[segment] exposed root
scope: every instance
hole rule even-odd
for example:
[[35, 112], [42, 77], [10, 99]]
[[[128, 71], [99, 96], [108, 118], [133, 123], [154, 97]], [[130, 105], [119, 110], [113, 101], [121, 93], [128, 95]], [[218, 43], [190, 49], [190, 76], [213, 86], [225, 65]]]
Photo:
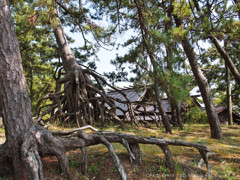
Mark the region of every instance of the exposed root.
[[[163, 152], [166, 158], [166, 163], [170, 173], [172, 174], [176, 174], [175, 165], [169, 146], [183, 146], [197, 148], [202, 157], [202, 162], [204, 161], [208, 170], [207, 175], [210, 176], [210, 166], [208, 160], [208, 156], [211, 155], [210, 150], [205, 146], [198, 144], [194, 143], [175, 140], [169, 140], [160, 138], [152, 137], [140, 137], [132, 135], [120, 133], [121, 132], [107, 132], [99, 131], [91, 126], [88, 126], [66, 132], [51, 132], [40, 126], [36, 125], [36, 130], [34, 135], [35, 139], [30, 140], [26, 137], [28, 140], [21, 145], [22, 159], [23, 159], [27, 168], [30, 169], [31, 174], [27, 176], [32, 179], [37, 179], [39, 176], [41, 180], [43, 176], [41, 170], [41, 162], [39, 156], [56, 156], [58, 160], [60, 169], [63, 175], [70, 178], [71, 176], [68, 159], [66, 156], [66, 152], [72, 150], [81, 149], [81, 172], [86, 175], [87, 167], [87, 156], [86, 147], [99, 144], [103, 144], [107, 147], [110, 154], [113, 160], [115, 166], [119, 174], [122, 179], [128, 179], [128, 176], [119, 158], [115, 152], [112, 143], [119, 143], [123, 145], [126, 149], [129, 155], [129, 159], [135, 166], [139, 166], [141, 164], [142, 160], [141, 152], [139, 144], [150, 144], [159, 146]], [[8, 161], [9, 157], [7, 147], [5, 143], [0, 146], [0, 163]], [[92, 134], [88, 134], [83, 131], [83, 129], [87, 129], [90, 128], [95, 132]], [[38, 151], [36, 151], [36, 147], [34, 141], [37, 142], [38, 147]], [[30, 138], [33, 136], [29, 136]], [[39, 152], [39, 154], [35, 152]]]
[[162, 150], [164, 154], [166, 159], [166, 163], [170, 171], [170, 173], [175, 175], [176, 173], [175, 169], [175, 165], [172, 155], [170, 148], [166, 145], [161, 145], [163, 146], [159, 146]]
[[141, 165], [142, 159], [142, 157], [140, 147], [138, 143], [129, 143], [129, 145], [130, 149], [133, 154], [135, 158], [136, 159], [132, 159], [133, 164], [136, 166], [137, 166]]
[[43, 179], [42, 166], [41, 158], [40, 157], [37, 150], [37, 147], [32, 135], [26, 134], [24, 138], [25, 140], [22, 145], [21, 148], [21, 159], [22, 159], [27, 170], [27, 175], [28, 179]]
[[[118, 122], [124, 130], [124, 121], [132, 122], [132, 124], [138, 125], [138, 120], [134, 118], [136, 116], [142, 119], [139, 120], [148, 126], [148, 122], [145, 120], [145, 116], [152, 118], [152, 121], [155, 121], [159, 128], [159, 123], [157, 119], [160, 121], [161, 119], [157, 110], [152, 112], [147, 112], [145, 107], [150, 105], [154, 106], [155, 104], [140, 102], [131, 102], [127, 95], [120, 90], [116, 88], [111, 85], [100, 75], [93, 71], [89, 69], [82, 69], [80, 65], [74, 69], [70, 71], [64, 76], [57, 81], [56, 87], [56, 91], [54, 93], [50, 93], [38, 101], [34, 115], [34, 119], [39, 123], [43, 125], [49, 121], [58, 121], [63, 123], [67, 121], [75, 123], [79, 127], [83, 126], [87, 124], [92, 125], [96, 122], [102, 122], [103, 126], [106, 120]], [[117, 92], [121, 95], [121, 98], [112, 97], [112, 96], [108, 94], [103, 86], [107, 86], [108, 88]], [[116, 114], [116, 111], [121, 111], [124, 116], [124, 119], [120, 119]], [[50, 100], [53, 102], [51, 104], [41, 105], [45, 100]], [[141, 110], [134, 110], [135, 106], [142, 107]], [[125, 108], [116, 105], [118, 103], [124, 104]], [[45, 118], [46, 114], [51, 114], [51, 117]], [[96, 81], [96, 84], [91, 83]]]
[[132, 152], [132, 150], [130, 148], [129, 144], [125, 139], [121, 139], [121, 144], [124, 145], [127, 150], [130, 157], [130, 161], [133, 163], [135, 162], [132, 161], [136, 160], [136, 158]]
[[86, 129], [90, 129], [94, 131], [95, 132], [97, 132], [99, 130], [89, 125], [86, 126], [80, 128], [74, 129], [70, 131], [53, 131], [52, 134], [55, 135], [69, 135], [75, 133], [73, 132], [81, 131]]
[[81, 148], [81, 171], [84, 176], [86, 174], [87, 166], [87, 154], [86, 147], [84, 146], [82, 147]]
[[[115, 114], [117, 109], [122, 111], [124, 115], [127, 111], [131, 111], [132, 106], [130, 101], [126, 95], [109, 84], [99, 75], [92, 71], [87, 69], [83, 69], [79, 67], [74, 70], [70, 71], [63, 77], [57, 81], [56, 89], [56, 93], [50, 93], [39, 101], [36, 107], [35, 113], [34, 115], [37, 122], [42, 122], [43, 124], [49, 121], [55, 120], [59, 120], [61, 122], [70, 121], [74, 121], [79, 127], [88, 124], [93, 124], [97, 121], [105, 119], [114, 120], [120, 123], [123, 127], [122, 120], [118, 118]], [[122, 94], [126, 101], [109, 96], [103, 88], [103, 84], [106, 85]], [[129, 110], [125, 110], [120, 107], [116, 107], [114, 100], [115, 101], [120, 102], [127, 105]], [[51, 100], [52, 104], [45, 105], [41, 106], [42, 102], [48, 99]], [[93, 85], [90, 76], [97, 82], [97, 85]], [[44, 119], [45, 114], [51, 114], [50, 118]], [[62, 86], [64, 87], [64, 91], [60, 91], [63, 89]]]
[[[52, 155], [57, 157], [61, 171], [64, 174], [68, 177], [70, 177], [70, 173], [67, 156], [65, 155], [66, 151], [80, 149], [82, 154], [81, 159], [81, 172], [85, 175], [87, 168], [87, 158], [86, 147], [99, 144], [103, 144], [107, 147], [110, 154], [113, 160], [115, 166], [119, 174], [122, 179], [127, 179], [128, 176], [124, 168], [114, 150], [112, 143], [120, 143], [124, 145], [128, 152], [130, 160], [133, 164], [137, 166], [141, 164], [142, 159], [139, 144], [151, 144], [159, 146], [164, 153], [166, 158], [166, 162], [170, 173], [175, 174], [175, 169], [173, 157], [170, 150], [169, 145], [178, 146], [184, 146], [196, 148], [198, 149], [205, 163], [208, 170], [208, 175], [210, 172], [210, 166], [208, 162], [208, 155], [209, 149], [205, 146], [194, 143], [187, 142], [174, 140], [170, 140], [152, 137], [140, 137], [122, 133], [116, 132], [107, 132], [97, 131], [92, 134], [88, 134], [80, 130], [75, 130], [66, 132], [68, 133], [58, 132], [51, 132], [45, 129], [40, 126], [36, 126], [37, 131], [36, 133], [38, 144], [38, 149], [41, 156]], [[58, 136], [53, 136], [53, 134], [56, 135]], [[87, 128], [92, 128], [88, 126]], [[82, 129], [87, 129], [83, 127]]]
[[208, 173], [207, 172], [207, 177], [210, 177], [211, 173], [210, 169], [210, 165], [208, 161], [208, 159], [209, 155], [213, 155], [216, 153], [212, 153], [206, 152], [206, 151], [202, 149], [198, 149], [202, 157], [202, 158], [206, 165]]
[[113, 146], [104, 136], [100, 136], [96, 135], [94, 138], [98, 139], [99, 141], [107, 147], [110, 154], [113, 160], [115, 166], [118, 171], [118, 172], [120, 175], [122, 180], [127, 180], [128, 178], [128, 176], [125, 170], [120, 161], [120, 160], [114, 151], [114, 147]]

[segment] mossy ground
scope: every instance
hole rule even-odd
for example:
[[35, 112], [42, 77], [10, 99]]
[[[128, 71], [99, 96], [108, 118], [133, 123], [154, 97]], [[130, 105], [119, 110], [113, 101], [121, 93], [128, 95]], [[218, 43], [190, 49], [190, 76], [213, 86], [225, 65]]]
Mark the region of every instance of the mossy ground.
[[[215, 155], [209, 157], [211, 166], [212, 179], [240, 179], [240, 126], [235, 125], [231, 126], [222, 125], [223, 139], [219, 140], [211, 139], [209, 125], [205, 124], [185, 124], [186, 128], [182, 131], [177, 128], [173, 128], [173, 134], [165, 134], [163, 130], [159, 129], [152, 125], [152, 128], [146, 128], [142, 127], [138, 128], [127, 125], [125, 131], [123, 131], [116, 126], [110, 126], [110, 127], [101, 129], [101, 130], [114, 131], [119, 131], [125, 133], [141, 136], [151, 136], [162, 137], [166, 139], [182, 140], [185, 141], [198, 143], [207, 146]], [[142, 180], [147, 179], [169, 179], [168, 169], [165, 164], [164, 155], [158, 146], [150, 145], [141, 145], [143, 164], [139, 167], [134, 167], [129, 161], [126, 149], [121, 144], [114, 144], [116, 152], [119, 156], [125, 168], [129, 175], [130, 179]], [[88, 168], [87, 175], [83, 176], [80, 171], [80, 164], [81, 154], [79, 150], [68, 152], [68, 156], [73, 179], [87, 179], [112, 180], [120, 179], [111, 159], [106, 147], [103, 145], [98, 145], [87, 148], [88, 158]], [[176, 165], [177, 179], [205, 179], [206, 169], [204, 162], [199, 169], [198, 163], [201, 158], [197, 149], [175, 146], [170, 146], [172, 151]], [[46, 179], [63, 179], [59, 172], [57, 160], [55, 157], [45, 157], [43, 160], [44, 174]], [[69, 127], [57, 126], [50, 126], [50, 130], [69, 130]], [[0, 129], [0, 142], [4, 142], [4, 130]]]

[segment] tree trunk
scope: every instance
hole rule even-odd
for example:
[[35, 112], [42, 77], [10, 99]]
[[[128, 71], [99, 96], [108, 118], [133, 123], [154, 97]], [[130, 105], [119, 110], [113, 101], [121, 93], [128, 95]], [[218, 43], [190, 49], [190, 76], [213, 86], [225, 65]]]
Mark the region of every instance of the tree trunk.
[[159, 111], [161, 116], [163, 125], [166, 131], [166, 133], [172, 133], [171, 126], [169, 121], [168, 116], [165, 111], [161, 100], [162, 99], [160, 95], [160, 93], [158, 81], [159, 80], [155, 79], [154, 86], [154, 88], [156, 99], [158, 106]]
[[210, 36], [210, 38], [213, 43], [222, 57], [225, 61], [225, 62], [233, 75], [237, 83], [240, 85], [240, 74], [237, 68], [233, 62], [231, 58], [228, 54], [220, 44], [218, 41], [218, 39], [214, 36]]
[[[192, 70], [195, 78], [200, 90], [205, 106], [211, 131], [211, 137], [217, 139], [221, 139], [222, 137], [221, 127], [220, 124], [217, 113], [216, 112], [215, 107], [213, 103], [209, 85], [198, 63], [197, 57], [192, 46], [191, 45], [189, 41], [185, 36], [181, 41], [181, 43], [189, 61]], [[182, 27], [183, 31], [184, 30], [184, 26], [182, 20], [176, 15], [174, 15], [174, 19], [177, 26], [178, 27]]]
[[169, 102], [171, 106], [171, 117], [172, 115], [171, 119], [173, 123], [176, 123], [175, 126], [177, 123], [177, 117], [176, 110], [175, 106], [173, 102], [172, 103], [169, 96], [168, 98]]
[[[234, 64], [231, 58], [227, 52], [225, 50], [220, 44], [216, 36], [210, 34], [209, 37], [209, 38], [215, 46], [222, 57], [229, 68], [235, 79], [238, 84], [240, 85], [240, 74], [237, 68]], [[199, 13], [200, 16], [202, 20], [202, 22], [205, 17], [203, 12], [202, 12], [198, 3], [198, 1], [194, 0], [194, 3], [196, 8]], [[235, 4], [236, 4], [237, 8], [239, 8], [239, 4], [238, 0], [234, 0]], [[240, 12], [240, 8], [239, 11], [237, 12]], [[209, 14], [212, 12], [207, 13]], [[240, 13], [239, 16], [240, 18]]]
[[[231, 86], [231, 80], [230, 71], [228, 67], [226, 61], [225, 63], [226, 72], [226, 76], [227, 92], [227, 105], [228, 119], [228, 123], [229, 125], [233, 125], [232, 107], [232, 101]], [[226, 48], [228, 43], [225, 39], [224, 43], [224, 47]]]
[[228, 66], [225, 64], [226, 71], [226, 75], [227, 91], [227, 105], [228, 119], [228, 123], [229, 125], [233, 125], [233, 121], [232, 110], [232, 101], [231, 88], [230, 79], [231, 81], [230, 76], [230, 74]]
[[166, 133], [172, 133], [171, 128], [168, 117], [163, 107], [159, 89], [160, 85], [159, 82], [159, 78], [157, 78], [157, 74], [158, 72], [156, 71], [157, 67], [157, 65], [152, 48], [150, 46], [147, 41], [148, 39], [148, 33], [146, 25], [144, 21], [144, 18], [139, 0], [136, 0], [134, 1], [137, 7], [138, 13], [139, 22], [141, 31], [143, 44], [145, 47], [148, 55], [150, 59], [151, 63], [153, 67], [153, 72], [152, 77], [154, 81], [154, 88], [156, 99], [161, 117], [162, 119], [163, 125], [166, 131]]
[[[178, 125], [181, 129], [184, 129], [184, 126], [181, 119], [180, 110], [178, 106], [178, 103], [175, 96], [171, 94], [172, 87], [173, 88], [171, 83], [169, 83], [168, 86], [168, 92], [167, 97], [168, 95], [168, 101], [171, 105], [171, 109], [172, 121]], [[174, 43], [172, 39], [168, 39], [170, 40], [168, 42], [163, 45], [165, 45], [167, 60], [167, 68], [171, 75], [173, 72], [173, 56], [174, 50], [173, 52], [174, 47]], [[166, 6], [166, 4], [163, 4], [163, 8], [165, 8], [167, 15], [168, 19], [167, 17], [164, 22], [165, 24], [165, 33], [170, 36], [169, 30], [170, 31], [173, 27], [173, 17], [172, 19], [173, 8]]]
[[185, 127], [182, 121], [181, 112], [181, 105], [179, 108], [179, 103], [176, 103], [176, 115], [178, 124], [181, 129], [184, 129]]
[[3, 116], [5, 130], [7, 151], [5, 152], [12, 161], [15, 179], [43, 179], [42, 166], [39, 155], [38, 155], [36, 139], [34, 134], [35, 132], [35, 128], [32, 120], [31, 109], [31, 105], [26, 81], [21, 63], [21, 59], [18, 42], [16, 36], [14, 29], [14, 23], [9, 10], [8, 3], [6, 0], [0, 0], [0, 71], [0, 97], [1, 113]]
[[[61, 53], [61, 57], [65, 71], [67, 72], [67, 77], [65, 85], [65, 93], [67, 97], [67, 112], [71, 114], [75, 113], [77, 115], [73, 116], [70, 116], [69, 120], [70, 119], [75, 122], [78, 126], [78, 127], [82, 126], [86, 123], [84, 118], [81, 117], [83, 113], [86, 119], [87, 118], [87, 114], [86, 109], [88, 109], [84, 106], [80, 107], [81, 105], [79, 97], [80, 82], [79, 75], [82, 70], [81, 66], [78, 64], [72, 51], [69, 45], [61, 24], [60, 19], [59, 19], [56, 7], [54, 8], [55, 14], [52, 24], [53, 29], [54, 33], [58, 46], [59, 52]], [[81, 96], [86, 97], [86, 93], [85, 90]], [[81, 113], [81, 114], [76, 112], [80, 112], [79, 108], [84, 110]], [[53, 3], [55, 5], [56, 5], [54, 1]], [[62, 80], [61, 78], [60, 81]]]
[[52, 24], [55, 37], [58, 45], [59, 51], [61, 53], [61, 57], [63, 62], [64, 70], [65, 68], [66, 72], [72, 71], [78, 68], [81, 69], [81, 66], [77, 64], [77, 62], [73, 53], [69, 45], [66, 37], [61, 24], [60, 20], [57, 15], [57, 11], [54, 19]]

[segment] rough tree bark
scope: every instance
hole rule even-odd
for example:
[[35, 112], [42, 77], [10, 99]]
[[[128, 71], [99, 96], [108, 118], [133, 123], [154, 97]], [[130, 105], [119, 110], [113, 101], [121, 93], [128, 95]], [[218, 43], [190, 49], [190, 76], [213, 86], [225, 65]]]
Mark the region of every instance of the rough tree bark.
[[[181, 39], [181, 43], [189, 61], [191, 68], [199, 88], [204, 102], [210, 126], [211, 132], [211, 137], [217, 139], [221, 139], [222, 137], [222, 133], [219, 119], [218, 118], [212, 98], [209, 85], [207, 80], [204, 75], [198, 63], [197, 57], [192, 46], [186, 36]], [[183, 32], [185, 30], [184, 25], [181, 19], [176, 15], [174, 15], [174, 19], [177, 27], [178, 27], [182, 28]]]
[[15, 179], [43, 179], [41, 160], [37, 150], [37, 142], [35, 136], [36, 129], [32, 120], [31, 109], [31, 105], [26, 82], [23, 71], [18, 43], [14, 29], [14, 25], [7, 2], [6, 0], [0, 0], [0, 71], [0, 97], [1, 113], [3, 117], [4, 125], [6, 132], [6, 143], [1, 147], [7, 147], [7, 148], [4, 154], [12, 161]]

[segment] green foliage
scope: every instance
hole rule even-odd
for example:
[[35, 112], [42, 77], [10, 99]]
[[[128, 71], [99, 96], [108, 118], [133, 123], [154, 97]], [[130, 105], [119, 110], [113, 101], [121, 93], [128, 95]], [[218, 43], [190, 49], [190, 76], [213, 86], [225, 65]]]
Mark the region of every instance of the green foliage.
[[175, 27], [171, 30], [173, 31], [171, 32], [173, 37], [175, 41], [179, 41], [184, 38], [187, 37], [189, 32], [187, 30], [183, 30], [182, 27]]
[[91, 164], [88, 169], [89, 172], [95, 173], [99, 172], [99, 168], [101, 164], [99, 163], [91, 163]]
[[[56, 60], [53, 60], [58, 57], [58, 53], [55, 44], [55, 40], [51, 29], [49, 29], [49, 26], [44, 24], [45, 20], [42, 16], [41, 11], [38, 16], [35, 7], [39, 3], [34, 1], [33, 3], [29, 2], [23, 2], [15, 3], [13, 7], [13, 16], [16, 26], [16, 32], [20, 47], [22, 62], [28, 86], [29, 90], [30, 97], [32, 102], [32, 110], [34, 111], [38, 100], [42, 97], [46, 95], [47, 92], [54, 91], [55, 84], [55, 80], [53, 79], [54, 69], [56, 65]], [[33, 23], [29, 23], [29, 19], [35, 16], [38, 18]]]
[[69, 158], [69, 164], [71, 168], [79, 168], [81, 164], [82, 163], [78, 160], [76, 160]]
[[199, 107], [195, 107], [191, 109], [189, 113], [188, 111], [184, 116], [184, 122], [187, 123], [205, 123], [209, 122], [207, 120], [207, 116], [206, 111], [201, 111]]
[[182, 102], [186, 100], [189, 96], [189, 93], [192, 88], [191, 84], [192, 82], [192, 80], [190, 76], [186, 74], [181, 74], [177, 72], [167, 72], [164, 77], [168, 87], [168, 90], [165, 90], [178, 102]]
[[[124, 0], [119, 2], [110, 0], [104, 1], [96, 0], [83, 2], [80, 9], [79, 1], [74, 0], [70, 1], [60, 1], [67, 8], [68, 12], [60, 7], [58, 8], [62, 24], [66, 27], [73, 33], [81, 33], [84, 43], [79, 47], [72, 48], [78, 62], [84, 64], [93, 69], [96, 69], [95, 61], [97, 58], [96, 53], [101, 47], [106, 45], [110, 47], [116, 45], [114, 39], [121, 33], [128, 32], [129, 28], [135, 32], [127, 40], [123, 39], [121, 44], [117, 45], [129, 49], [128, 53], [121, 57], [119, 56], [111, 62], [116, 66], [117, 71], [106, 74], [112, 83], [128, 80], [126, 70], [123, 65], [129, 63], [132, 71], [136, 76], [130, 80], [137, 84], [153, 84], [154, 78], [158, 78], [162, 90], [175, 101], [181, 102], [186, 100], [190, 91], [194, 85], [194, 81], [186, 56], [181, 47], [180, 40], [186, 37], [191, 38], [191, 43], [197, 53], [201, 68], [211, 85], [215, 104], [220, 105], [226, 105], [226, 88], [224, 62], [214, 46], [206, 42], [211, 34], [217, 37], [220, 41], [224, 41], [228, 42], [225, 48], [228, 54], [230, 55], [238, 69], [240, 68], [240, 50], [239, 36], [240, 26], [239, 17], [240, 17], [238, 5], [228, 1], [216, 1], [210, 4], [206, 1], [196, 1], [199, 6], [199, 10], [195, 6], [195, 2], [183, 0], [157, 2], [152, 0], [146, 1], [139, 1], [138, 10], [135, 1]], [[54, 36], [50, 26], [50, 19], [54, 20], [54, 13], [52, 10], [48, 11], [47, 7], [52, 7], [52, 0], [47, 0], [41, 1], [35, 0], [21, 1], [12, 0], [10, 1], [16, 27], [16, 31], [20, 45], [24, 70], [26, 77], [32, 102], [33, 111], [39, 98], [44, 97], [46, 93], [54, 91], [55, 83], [53, 76], [57, 66], [62, 64], [57, 62], [59, 57]], [[240, 89], [238, 84], [232, 81], [232, 92], [234, 109], [239, 112]], [[200, 122], [205, 122], [205, 115], [201, 113], [197, 110], [193, 110], [193, 117], [193, 121]], [[184, 26], [179, 28], [174, 23], [174, 15], [182, 19]], [[76, 41], [68, 37], [70, 43]], [[140, 11], [142, 14], [142, 20], [139, 16]], [[91, 38], [87, 39], [88, 34], [91, 34]], [[37, 17], [35, 22], [34, 17]]]
[[169, 173], [169, 169], [161, 165], [160, 164], [158, 171], [160, 173], [170, 174]]
[[[114, 85], [116, 84], [114, 83], [120, 82], [124, 82], [128, 81], [128, 76], [127, 78], [128, 73], [123, 71], [123, 70], [121, 71], [116, 73], [115, 71], [107, 73], [104, 73], [104, 76], [107, 77], [111, 84], [112, 83]], [[121, 68], [124, 69], [124, 68], [125, 67]]]
[[181, 18], [185, 19], [189, 18], [192, 13], [189, 5], [187, 2], [188, 1], [182, 0], [177, 0], [173, 2], [173, 14], [176, 15]]

